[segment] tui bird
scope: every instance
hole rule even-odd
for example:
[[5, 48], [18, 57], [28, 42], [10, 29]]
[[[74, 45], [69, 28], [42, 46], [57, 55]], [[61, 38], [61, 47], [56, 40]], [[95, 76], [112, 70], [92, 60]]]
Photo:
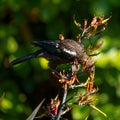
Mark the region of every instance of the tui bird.
[[80, 57], [81, 60], [81, 56], [82, 57], [84, 53], [84, 49], [83, 45], [82, 45], [75, 41], [71, 39], [63, 39], [65, 40], [61, 40], [47, 41], [33, 41], [33, 44], [41, 48], [42, 49], [38, 50], [35, 52], [22, 57], [12, 61], [10, 64], [10, 65], [14, 65], [22, 62], [32, 58], [39, 57], [44, 57], [50, 61], [50, 67], [52, 68], [56, 68], [58, 65], [66, 63], [73, 62], [77, 57], [78, 61]]
[[93, 86], [95, 70], [95, 63], [93, 63], [92, 58], [88, 56], [84, 50], [84, 46], [78, 42], [75, 41], [71, 39], [60, 39], [62, 40], [48, 41], [33, 41], [33, 45], [34, 44], [42, 49], [36, 51], [36, 52], [29, 54], [23, 57], [17, 59], [11, 62], [10, 64], [13, 65], [17, 64], [29, 59], [36, 57], [44, 57], [49, 60], [49, 65], [51, 69], [55, 70], [58, 65], [68, 63], [73, 62], [74, 66], [75, 64], [75, 70], [72, 66], [73, 69], [71, 69], [72, 71], [72, 73], [76, 73], [79, 69], [79, 65], [82, 65], [82, 71], [86, 71], [89, 77], [88, 78], [86, 83], [85, 83], [88, 90], [92, 90]]

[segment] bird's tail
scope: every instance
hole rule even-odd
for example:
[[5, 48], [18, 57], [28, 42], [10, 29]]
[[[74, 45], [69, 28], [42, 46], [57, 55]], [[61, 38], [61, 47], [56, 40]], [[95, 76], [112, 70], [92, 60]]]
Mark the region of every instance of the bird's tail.
[[10, 63], [10, 66], [12, 66], [20, 63], [35, 57], [41, 56], [39, 55], [43, 52], [40, 50], [39, 50], [35, 52], [22, 57], [14, 60]]

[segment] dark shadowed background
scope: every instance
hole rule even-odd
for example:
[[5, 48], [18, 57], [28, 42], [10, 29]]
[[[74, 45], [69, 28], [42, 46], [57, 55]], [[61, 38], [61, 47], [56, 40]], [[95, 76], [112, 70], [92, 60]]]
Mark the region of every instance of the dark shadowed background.
[[[59, 34], [62, 33], [65, 35], [65, 38], [71, 38], [76, 40], [76, 37], [79, 32], [78, 28], [74, 25], [73, 18], [74, 14], [76, 16], [76, 20], [83, 24], [84, 18], [87, 18], [90, 22], [95, 15], [105, 16], [105, 18], [112, 16], [105, 31], [101, 35], [100, 39], [104, 39], [104, 44], [101, 49], [102, 52], [99, 56], [95, 57], [96, 65], [96, 70], [95, 83], [99, 88], [99, 93], [96, 101], [96, 106], [106, 113], [112, 120], [118, 120], [120, 117], [120, 16], [119, 12], [120, 8], [120, 0], [0, 0], [0, 97], [5, 92], [5, 96], [0, 106], [0, 120], [24, 120], [30, 115], [33, 110], [40, 102], [44, 98], [46, 98], [46, 102], [49, 102], [50, 98], [54, 98], [56, 94], [60, 92], [60, 86], [56, 79], [51, 75], [51, 72], [47, 65], [47, 60], [43, 58], [37, 59], [33, 59], [15, 66], [11, 68], [7, 66], [9, 66], [9, 61], [32, 52], [38, 49], [31, 44], [31, 40], [54, 40], [59, 39]], [[75, 106], [71, 112], [72, 113], [67, 114], [67, 118], [69, 116], [71, 120], [83, 120], [87, 115], [91, 116], [87, 120], [107, 120], [101, 114], [93, 110], [88, 107], [79, 107]]]

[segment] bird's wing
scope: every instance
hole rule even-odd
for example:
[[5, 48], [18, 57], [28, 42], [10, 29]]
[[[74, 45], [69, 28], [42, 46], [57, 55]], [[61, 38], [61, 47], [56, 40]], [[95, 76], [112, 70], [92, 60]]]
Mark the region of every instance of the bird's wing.
[[79, 54], [83, 49], [80, 44], [79, 45], [76, 41], [69, 39], [63, 39], [65, 40], [61, 40], [47, 41], [33, 41], [33, 43], [37, 46], [38, 46], [42, 48], [46, 51], [51, 54], [53, 54], [60, 57], [67, 59], [70, 59], [78, 56]]
[[58, 48], [60, 41], [61, 40], [55, 40], [53, 41], [32, 41], [33, 45], [34, 43], [35, 45], [40, 47], [46, 51], [51, 54], [57, 54], [58, 52]]
[[76, 41], [70, 40], [65, 40], [61, 42], [60, 47], [61, 48], [63, 53], [64, 53], [64, 52], [74, 56], [76, 56], [76, 45], [75, 47], [73, 43]]

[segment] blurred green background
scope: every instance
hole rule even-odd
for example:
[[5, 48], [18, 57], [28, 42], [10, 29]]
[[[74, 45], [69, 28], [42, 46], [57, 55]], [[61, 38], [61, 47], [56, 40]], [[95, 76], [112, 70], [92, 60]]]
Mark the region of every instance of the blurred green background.
[[[32, 111], [40, 102], [44, 98], [46, 98], [46, 102], [49, 102], [50, 98], [54, 98], [59, 91], [60, 93], [59, 87], [60, 88], [59, 84], [55, 78], [51, 74], [50, 70], [47, 65], [47, 61], [43, 58], [39, 59], [33, 59], [15, 66], [12, 68], [9, 67], [9, 61], [32, 52], [39, 48], [34, 47], [31, 43], [32, 40], [54, 40], [58, 39], [59, 34], [63, 33], [67, 39], [68, 38], [76, 39], [76, 35], [80, 32], [79, 31], [74, 24], [73, 20], [73, 16], [76, 16], [77, 21], [83, 22], [85, 17], [90, 21], [94, 15], [101, 15], [106, 17], [112, 16], [106, 29], [104, 33], [102, 33], [101, 37], [104, 41], [104, 44], [102, 48], [102, 52], [99, 56], [95, 57], [96, 62], [96, 69], [95, 84], [100, 88], [99, 92], [96, 106], [106, 113], [112, 120], [118, 120], [120, 117], [120, 30], [120, 16], [119, 12], [120, 8], [120, 0], [0, 0], [0, 97], [5, 92], [5, 96], [0, 106], [0, 120], [24, 120], [30, 115]], [[70, 120], [83, 120], [88, 114], [89, 116], [88, 120], [107, 120], [101, 114], [93, 110], [88, 107], [77, 107], [75, 106], [71, 112], [66, 115]]]

